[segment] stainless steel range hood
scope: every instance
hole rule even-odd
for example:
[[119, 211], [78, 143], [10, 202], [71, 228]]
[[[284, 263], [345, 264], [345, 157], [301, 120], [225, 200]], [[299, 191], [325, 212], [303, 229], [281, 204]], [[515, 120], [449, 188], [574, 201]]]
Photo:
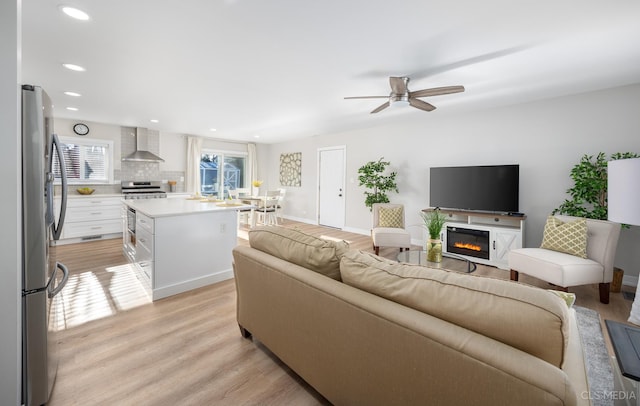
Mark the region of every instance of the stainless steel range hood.
[[148, 151], [149, 137], [148, 130], [145, 128], [136, 128], [134, 133], [136, 148], [134, 152], [124, 157], [122, 157], [122, 161], [137, 162], [164, 162], [164, 160], [158, 156]]

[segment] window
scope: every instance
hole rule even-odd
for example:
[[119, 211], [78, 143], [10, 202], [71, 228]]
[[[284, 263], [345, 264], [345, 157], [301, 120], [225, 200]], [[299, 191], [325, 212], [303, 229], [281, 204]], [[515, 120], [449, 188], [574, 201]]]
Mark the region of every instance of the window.
[[[209, 151], [205, 150], [202, 155], [200, 164], [201, 192], [202, 195], [216, 195], [221, 198], [226, 198], [228, 189], [235, 189], [245, 187], [246, 169], [247, 155], [239, 152], [225, 152]], [[223, 170], [219, 170], [221, 162]]]
[[[65, 167], [69, 184], [83, 184], [112, 183], [113, 141], [86, 138], [82, 139], [60, 137], [61, 147], [65, 162]], [[54, 172], [55, 178], [59, 181], [61, 175], [57, 157], [54, 157]]]

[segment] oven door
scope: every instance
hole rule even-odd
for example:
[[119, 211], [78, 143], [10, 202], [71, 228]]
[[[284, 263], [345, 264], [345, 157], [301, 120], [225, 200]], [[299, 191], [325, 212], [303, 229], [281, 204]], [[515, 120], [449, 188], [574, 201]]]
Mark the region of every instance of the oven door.
[[128, 206], [127, 211], [127, 229], [134, 235], [135, 235], [136, 219], [136, 211]]

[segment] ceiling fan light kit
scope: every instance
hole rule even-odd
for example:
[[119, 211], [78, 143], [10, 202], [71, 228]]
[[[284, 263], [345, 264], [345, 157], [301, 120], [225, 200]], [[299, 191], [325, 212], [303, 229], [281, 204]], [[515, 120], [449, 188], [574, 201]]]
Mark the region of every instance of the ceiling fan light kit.
[[414, 92], [408, 90], [409, 77], [389, 77], [391, 92], [388, 96], [359, 96], [345, 97], [345, 99], [388, 98], [388, 101], [374, 109], [371, 114], [377, 113], [382, 110], [388, 107], [402, 107], [409, 105], [415, 108], [425, 111], [433, 111], [436, 107], [429, 103], [419, 99], [419, 97], [426, 97], [463, 92], [465, 90], [463, 86], [449, 86], [419, 90]]

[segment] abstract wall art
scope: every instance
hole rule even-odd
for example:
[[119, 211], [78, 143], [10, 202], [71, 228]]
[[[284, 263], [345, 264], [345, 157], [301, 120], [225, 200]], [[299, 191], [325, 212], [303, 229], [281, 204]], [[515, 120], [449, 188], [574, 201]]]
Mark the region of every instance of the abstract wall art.
[[295, 153], [282, 153], [280, 156], [280, 184], [283, 186], [301, 187], [301, 164], [302, 152], [297, 152]]

